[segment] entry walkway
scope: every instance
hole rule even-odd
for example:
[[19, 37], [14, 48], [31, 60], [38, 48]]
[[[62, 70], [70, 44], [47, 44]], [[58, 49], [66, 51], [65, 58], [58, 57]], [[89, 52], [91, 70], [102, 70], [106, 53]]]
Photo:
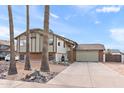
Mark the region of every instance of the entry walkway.
[[50, 80], [47, 84], [63, 85], [70, 86], [83, 87], [87, 87], [91, 88], [89, 87], [100, 88], [98, 87], [104, 88], [113, 87], [111, 88], [118, 87], [124, 87], [124, 76], [123, 76], [118, 73], [107, 67], [103, 64], [102, 63], [86, 62], [76, 62], [74, 63], [62, 72], [55, 77], [54, 79]]

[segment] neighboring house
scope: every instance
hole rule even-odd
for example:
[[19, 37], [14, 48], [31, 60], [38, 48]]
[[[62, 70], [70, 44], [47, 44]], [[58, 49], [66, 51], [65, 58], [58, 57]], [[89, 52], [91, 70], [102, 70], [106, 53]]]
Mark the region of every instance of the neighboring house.
[[10, 42], [6, 40], [0, 40], [0, 59], [4, 59], [7, 54], [9, 54], [10, 50]]
[[104, 45], [100, 44], [79, 44], [77, 48], [76, 49], [76, 61], [89, 62], [103, 62], [103, 56], [104, 58], [103, 54], [104, 56], [104, 52], [105, 48]]
[[[50, 30], [49, 35], [49, 60], [60, 61], [61, 61], [61, 56], [63, 55], [65, 56], [65, 60], [68, 60], [69, 58], [69, 54], [67, 54], [71, 52], [68, 52], [72, 50], [70, 50], [72, 46], [74, 48], [75, 48], [77, 44], [77, 43], [71, 40], [64, 37], [60, 36], [56, 34], [51, 31]], [[39, 28], [35, 29], [30, 29], [30, 37], [29, 42], [30, 46], [29, 44], [30, 48], [30, 58], [34, 60], [38, 60], [40, 59], [41, 61], [41, 57], [43, 45], [43, 34], [44, 34], [42, 29], [38, 29]], [[24, 59], [25, 54], [26, 50], [26, 32], [25, 32], [21, 34], [16, 37], [15, 38], [17, 42], [16, 45], [17, 43], [16, 47], [17, 51], [19, 54], [21, 59]]]
[[105, 61], [108, 62], [122, 62], [123, 60], [123, 54], [120, 50], [116, 49], [107, 49], [105, 53]]

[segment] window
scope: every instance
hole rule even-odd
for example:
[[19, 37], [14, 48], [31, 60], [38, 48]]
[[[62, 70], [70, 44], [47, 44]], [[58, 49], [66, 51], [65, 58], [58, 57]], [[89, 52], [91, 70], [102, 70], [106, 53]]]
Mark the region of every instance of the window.
[[63, 40], [63, 46], [65, 49], [65, 42]]
[[58, 46], [60, 46], [60, 42], [58, 42]]
[[22, 46], [26, 45], [26, 40], [20, 40], [20, 46]]
[[53, 39], [49, 39], [49, 45], [53, 45]]

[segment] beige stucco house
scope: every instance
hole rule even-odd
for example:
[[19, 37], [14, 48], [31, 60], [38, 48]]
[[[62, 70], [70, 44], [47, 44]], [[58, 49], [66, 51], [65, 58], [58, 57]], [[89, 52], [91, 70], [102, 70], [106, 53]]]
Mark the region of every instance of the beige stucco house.
[[[62, 36], [56, 34], [51, 31], [49, 31], [49, 51], [48, 49], [49, 53], [49, 60], [60, 61], [61, 61], [61, 56], [64, 55], [66, 60], [69, 60], [70, 58], [69, 54], [71, 50], [71, 49], [75, 49], [75, 48], [77, 44], [76, 42], [66, 38]], [[30, 51], [30, 58], [34, 60], [41, 60], [42, 53], [43, 43], [43, 30], [41, 29], [38, 28], [34, 29], [30, 29], [30, 37], [29, 41]], [[24, 59], [25, 54], [26, 50], [26, 32], [25, 32], [21, 34], [16, 37], [15, 38], [17, 43], [16, 48], [17, 46], [17, 53], [19, 53], [20, 57], [20, 59]]]

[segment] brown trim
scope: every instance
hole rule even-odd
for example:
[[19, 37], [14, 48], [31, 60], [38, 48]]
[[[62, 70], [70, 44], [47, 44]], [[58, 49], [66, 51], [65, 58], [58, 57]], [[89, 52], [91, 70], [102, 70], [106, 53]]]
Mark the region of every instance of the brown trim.
[[57, 40], [57, 36], [56, 39], [56, 53], [57, 51], [57, 44], [58, 46]]
[[32, 51], [32, 36], [31, 38], [31, 53]]
[[65, 41], [63, 41], [63, 47], [66, 48], [65, 43]]
[[[67, 54], [67, 53], [57, 53], [57, 54]], [[56, 53], [56, 52], [55, 52]]]
[[[41, 52], [29, 52], [34, 54], [39, 53], [43, 53]], [[27, 53], [25, 52], [18, 52], [21, 53]], [[48, 52], [51, 53], [55, 53], [57, 52]], [[62, 54], [64, 53], [56, 53], [58, 54]]]
[[53, 53], [54, 51], [54, 34], [53, 36]]
[[32, 53], [43, 53], [41, 52], [29, 52]]
[[19, 40], [19, 48], [18, 46], [19, 50], [18, 53], [19, 51], [20, 53], [20, 36], [18, 40]]
[[39, 52], [41, 52], [41, 35], [39, 35]]
[[36, 41], [37, 37], [36, 36], [36, 32], [35, 35], [35, 53], [36, 51], [36, 46], [37, 42]]

